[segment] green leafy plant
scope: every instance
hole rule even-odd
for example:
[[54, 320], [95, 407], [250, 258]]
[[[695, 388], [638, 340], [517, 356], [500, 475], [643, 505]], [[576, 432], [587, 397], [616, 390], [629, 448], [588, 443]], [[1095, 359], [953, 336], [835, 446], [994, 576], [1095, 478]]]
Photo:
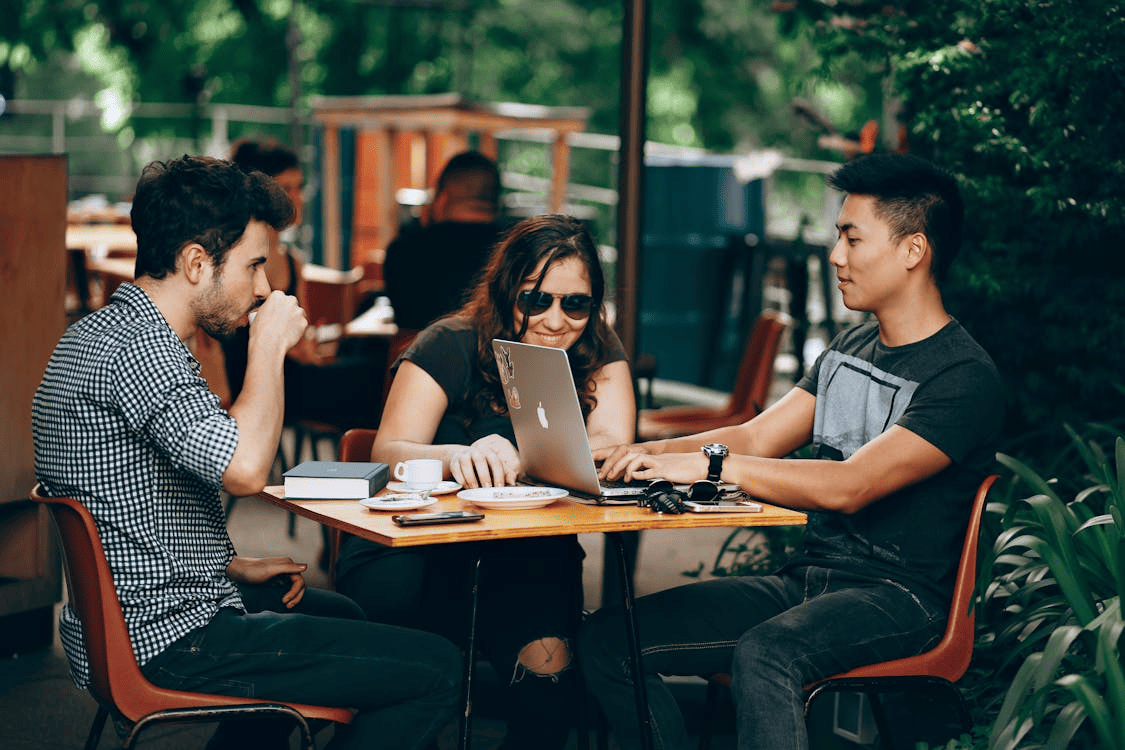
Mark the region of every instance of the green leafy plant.
[[710, 573], [717, 576], [765, 575], [776, 571], [796, 548], [804, 532], [804, 526], [781, 526], [777, 527], [737, 528], [725, 539], [718, 552]]
[[1125, 506], [1125, 437], [1116, 436], [1111, 462], [1097, 440], [1085, 440], [1067, 426], [1071, 442], [1082, 461], [1084, 485], [1071, 495], [1061, 492], [1062, 482], [1045, 479], [1025, 464], [1003, 453], [997, 459], [1012, 472], [1018, 485], [1029, 487], [1033, 495], [989, 504], [989, 512], [999, 517], [999, 530], [990, 555], [981, 556], [979, 578], [983, 607], [1002, 610], [989, 649], [1004, 656], [996, 674], [1015, 673], [995, 720], [988, 745], [991, 749], [1093, 747], [1125, 750], [1125, 673], [1118, 644], [1125, 624], [1119, 605], [1125, 580], [1125, 542], [1122, 535]]

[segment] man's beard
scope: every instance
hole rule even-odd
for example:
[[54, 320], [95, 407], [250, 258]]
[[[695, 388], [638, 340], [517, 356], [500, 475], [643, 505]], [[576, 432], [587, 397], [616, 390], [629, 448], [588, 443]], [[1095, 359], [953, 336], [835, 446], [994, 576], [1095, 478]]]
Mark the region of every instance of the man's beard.
[[241, 327], [237, 323], [241, 318], [243, 313], [237, 312], [234, 303], [224, 298], [222, 284], [217, 278], [196, 304], [196, 321], [198, 326], [211, 337], [220, 340], [229, 339]]

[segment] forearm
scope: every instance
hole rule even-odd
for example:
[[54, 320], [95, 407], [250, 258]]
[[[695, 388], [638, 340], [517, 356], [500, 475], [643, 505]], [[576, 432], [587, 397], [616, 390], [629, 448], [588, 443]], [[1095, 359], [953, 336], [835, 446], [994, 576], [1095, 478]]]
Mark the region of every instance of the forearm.
[[728, 445], [733, 452], [737, 449], [743, 452], [750, 452], [743, 426], [735, 426], [719, 428], [702, 433], [647, 442], [643, 444], [655, 455], [666, 453], [682, 453], [699, 452], [702, 446], [708, 443], [722, 443]]
[[234, 495], [256, 494], [265, 485], [276, 454], [281, 432], [285, 407], [284, 400], [283, 351], [272, 355], [264, 354], [249, 357], [243, 389], [229, 411], [237, 423], [239, 431], [239, 444], [223, 477], [225, 488]]
[[751, 494], [770, 502], [801, 510], [817, 509], [853, 513], [905, 487], [924, 480], [947, 468], [952, 462], [948, 456], [931, 443], [904, 428], [894, 426], [843, 461], [807, 459], [768, 459], [737, 455], [728, 457], [723, 470], [723, 479], [737, 483]]
[[809, 443], [812, 437], [812, 429], [815, 406], [815, 397], [802, 389], [794, 388], [761, 414], [741, 424], [724, 427], [693, 435], [656, 441], [650, 452], [655, 453], [686, 453], [700, 450], [703, 445], [709, 443], [721, 443], [727, 445], [732, 454], [770, 458], [781, 458]]
[[870, 482], [846, 462], [804, 459], [773, 459], [731, 454], [724, 462], [722, 477], [723, 481], [734, 483], [753, 496], [770, 503], [802, 511], [825, 510], [853, 513], [873, 501]]

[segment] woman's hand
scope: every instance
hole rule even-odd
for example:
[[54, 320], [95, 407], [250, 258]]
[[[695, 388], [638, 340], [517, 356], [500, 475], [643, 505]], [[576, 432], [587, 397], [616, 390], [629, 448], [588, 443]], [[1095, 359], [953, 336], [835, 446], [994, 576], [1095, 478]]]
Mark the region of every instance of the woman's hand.
[[248, 584], [264, 584], [272, 581], [281, 587], [288, 585], [289, 589], [282, 597], [282, 603], [288, 608], [292, 609], [302, 600], [306, 586], [302, 573], [307, 570], [307, 564], [297, 563], [288, 557], [254, 558], [235, 556], [227, 566], [227, 573], [233, 581]]
[[450, 471], [454, 479], [465, 488], [508, 486], [515, 484], [521, 472], [521, 466], [518, 452], [511, 442], [495, 433], [479, 439], [472, 444], [457, 452], [450, 459]]

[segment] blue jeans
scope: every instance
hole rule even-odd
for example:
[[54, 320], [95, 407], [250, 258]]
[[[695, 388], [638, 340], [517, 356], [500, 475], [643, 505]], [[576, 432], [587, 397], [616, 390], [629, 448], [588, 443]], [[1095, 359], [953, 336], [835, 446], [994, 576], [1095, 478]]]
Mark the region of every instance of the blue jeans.
[[[208, 625], [192, 631], [144, 665], [142, 671], [153, 684], [176, 689], [332, 706], [347, 706], [358, 710], [351, 726], [337, 725], [331, 748], [362, 748], [413, 749], [426, 747], [446, 724], [454, 719], [461, 699], [461, 659], [459, 650], [444, 638], [427, 633], [360, 620], [267, 612], [243, 614], [229, 608], [221, 610]], [[290, 727], [278, 736], [275, 721], [256, 722], [226, 722], [209, 747], [221, 742], [231, 746], [252, 747], [285, 746]], [[260, 732], [246, 737], [256, 727]]]
[[[809, 747], [803, 712], [803, 688], [811, 682], [866, 664], [918, 654], [932, 647], [942, 636], [946, 610], [926, 602], [895, 582], [815, 567], [799, 567], [770, 576], [719, 579], [682, 586], [638, 599], [636, 608], [655, 749], [682, 750], [689, 747], [683, 716], [659, 675], [708, 675], [731, 672], [739, 750], [795, 750]], [[598, 611], [583, 625], [578, 650], [584, 678], [603, 708], [622, 748], [639, 748], [639, 729], [621, 609], [616, 607]]]

